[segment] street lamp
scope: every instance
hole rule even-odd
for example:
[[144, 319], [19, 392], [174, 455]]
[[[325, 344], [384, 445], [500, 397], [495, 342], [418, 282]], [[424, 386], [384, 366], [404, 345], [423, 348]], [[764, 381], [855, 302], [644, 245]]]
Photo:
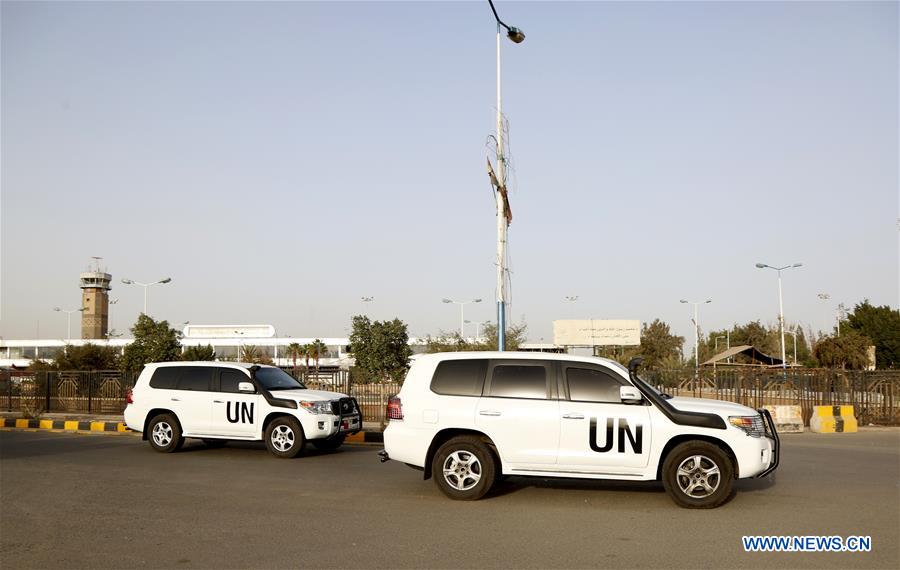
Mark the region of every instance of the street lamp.
[[54, 307], [53, 310], [57, 312], [62, 312], [67, 314], [67, 344], [69, 344], [71, 340], [71, 332], [70, 328], [71, 322], [71, 314], [77, 312], [83, 312], [86, 308], [81, 308], [70, 310], [61, 309], [60, 307]]
[[150, 283], [142, 283], [130, 279], [124, 278], [120, 281], [124, 284], [129, 285], [133, 284], [143, 286], [144, 288], [144, 307], [143, 314], [148, 315], [148, 296], [149, 288], [154, 285], [165, 284], [169, 283], [173, 280], [169, 277]]
[[574, 302], [578, 300], [579, 298], [580, 297], [576, 295], [574, 296], [566, 296], [564, 297], [566, 301], [570, 302]]
[[682, 299], [679, 303], [694, 305], [694, 315], [693, 319], [694, 325], [694, 345], [695, 367], [695, 372], [699, 372], [699, 327], [698, 306], [701, 304], [707, 304], [711, 303], [711, 298], [704, 301], [699, 301], [695, 302]]
[[779, 309], [779, 320], [781, 343], [781, 349], [782, 365], [783, 371], [786, 371], [785, 333], [784, 328], [783, 299], [782, 290], [782, 280], [781, 275], [782, 271], [793, 268], [798, 268], [802, 266], [802, 263], [795, 263], [791, 265], [780, 267], [776, 267], [761, 263], [756, 263], [756, 267], [761, 269], [768, 268], [777, 271], [778, 275]]
[[[840, 337], [840, 324], [845, 315], [845, 308], [843, 303], [839, 303], [835, 309], [836, 329], [836, 335]], [[830, 294], [826, 293], [820, 293], [817, 295], [820, 300], [827, 302], [831, 298]]]
[[374, 297], [368, 296], [362, 296], [361, 298], [361, 302], [370, 302], [374, 301]]
[[474, 303], [480, 303], [483, 299], [479, 298], [468, 301], [457, 301], [443, 297], [442, 302], [445, 303], [454, 303], [460, 305], [460, 337], [464, 339], [464, 326], [465, 322], [464, 315], [464, 305]]
[[496, 47], [496, 103], [497, 109], [496, 132], [496, 155], [498, 166], [497, 176], [495, 176], [488, 161], [489, 175], [496, 189], [497, 243], [497, 311], [498, 351], [504, 351], [506, 346], [506, 332], [505, 327], [506, 321], [505, 284], [506, 276], [505, 259], [508, 225], [511, 219], [511, 211], [508, 204], [506, 182], [506, 157], [504, 153], [503, 140], [501, 83], [501, 27], [507, 31], [507, 37], [516, 44], [521, 43], [525, 38], [524, 33], [518, 28], [509, 26], [500, 20], [492, 0], [488, 0], [497, 24]]

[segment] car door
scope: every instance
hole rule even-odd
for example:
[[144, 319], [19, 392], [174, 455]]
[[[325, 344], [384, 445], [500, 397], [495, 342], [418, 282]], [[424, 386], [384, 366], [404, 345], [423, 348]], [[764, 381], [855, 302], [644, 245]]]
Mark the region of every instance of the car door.
[[576, 471], [615, 474], [637, 471], [645, 467], [648, 462], [652, 433], [648, 406], [640, 404], [626, 404], [621, 401], [619, 390], [621, 386], [630, 385], [616, 372], [604, 366], [577, 362], [562, 362], [560, 368], [560, 441], [558, 457], [559, 469]]
[[239, 382], [250, 382], [250, 377], [243, 369], [221, 367], [216, 369], [216, 376], [214, 384], [215, 389], [211, 404], [211, 434], [244, 438], [258, 438], [261, 431], [261, 424], [260, 395], [256, 393], [241, 393], [238, 388]]
[[505, 463], [521, 469], [551, 465], [556, 462], [559, 433], [559, 404], [556, 398], [556, 383], [552, 363], [540, 360], [495, 359], [490, 362], [484, 392], [477, 405], [475, 421], [477, 426], [494, 441]]
[[175, 412], [181, 425], [183, 434], [188, 435], [203, 435], [208, 434], [210, 427], [210, 405], [213, 393], [211, 389], [214, 367], [208, 366], [184, 366], [179, 368], [176, 390], [171, 391], [170, 405]]

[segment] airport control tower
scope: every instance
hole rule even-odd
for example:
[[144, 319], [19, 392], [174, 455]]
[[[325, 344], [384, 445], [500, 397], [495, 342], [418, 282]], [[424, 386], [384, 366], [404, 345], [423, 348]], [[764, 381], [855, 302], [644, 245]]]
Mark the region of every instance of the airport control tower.
[[108, 331], [109, 295], [111, 277], [100, 265], [101, 257], [93, 257], [93, 261], [87, 272], [80, 273], [80, 287], [82, 291], [82, 339], [106, 339]]

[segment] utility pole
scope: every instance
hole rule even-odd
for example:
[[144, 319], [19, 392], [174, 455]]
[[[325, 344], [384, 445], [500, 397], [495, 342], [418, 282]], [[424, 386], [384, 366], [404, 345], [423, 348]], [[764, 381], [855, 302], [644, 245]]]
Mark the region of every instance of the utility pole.
[[506, 297], [505, 292], [506, 272], [505, 261], [508, 226], [511, 220], [511, 211], [509, 207], [506, 183], [506, 157], [504, 153], [501, 86], [501, 28], [506, 28], [509, 39], [515, 43], [521, 43], [525, 38], [524, 33], [517, 28], [508, 26], [500, 20], [492, 0], [488, 0], [497, 24], [496, 49], [496, 106], [497, 110], [496, 127], [496, 139], [497, 175], [495, 176], [488, 160], [488, 168], [492, 183], [496, 186], [497, 234], [497, 310], [498, 350], [504, 351], [506, 346]]

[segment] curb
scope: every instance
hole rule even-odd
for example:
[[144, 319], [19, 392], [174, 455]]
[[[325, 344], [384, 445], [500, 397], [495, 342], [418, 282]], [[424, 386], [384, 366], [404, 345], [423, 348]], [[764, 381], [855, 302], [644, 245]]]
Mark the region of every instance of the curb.
[[130, 431], [124, 422], [99, 422], [93, 421], [59, 420], [19, 419], [8, 418], [3, 420], [2, 428], [19, 428], [53, 430], [76, 431], [105, 432], [126, 432]]

